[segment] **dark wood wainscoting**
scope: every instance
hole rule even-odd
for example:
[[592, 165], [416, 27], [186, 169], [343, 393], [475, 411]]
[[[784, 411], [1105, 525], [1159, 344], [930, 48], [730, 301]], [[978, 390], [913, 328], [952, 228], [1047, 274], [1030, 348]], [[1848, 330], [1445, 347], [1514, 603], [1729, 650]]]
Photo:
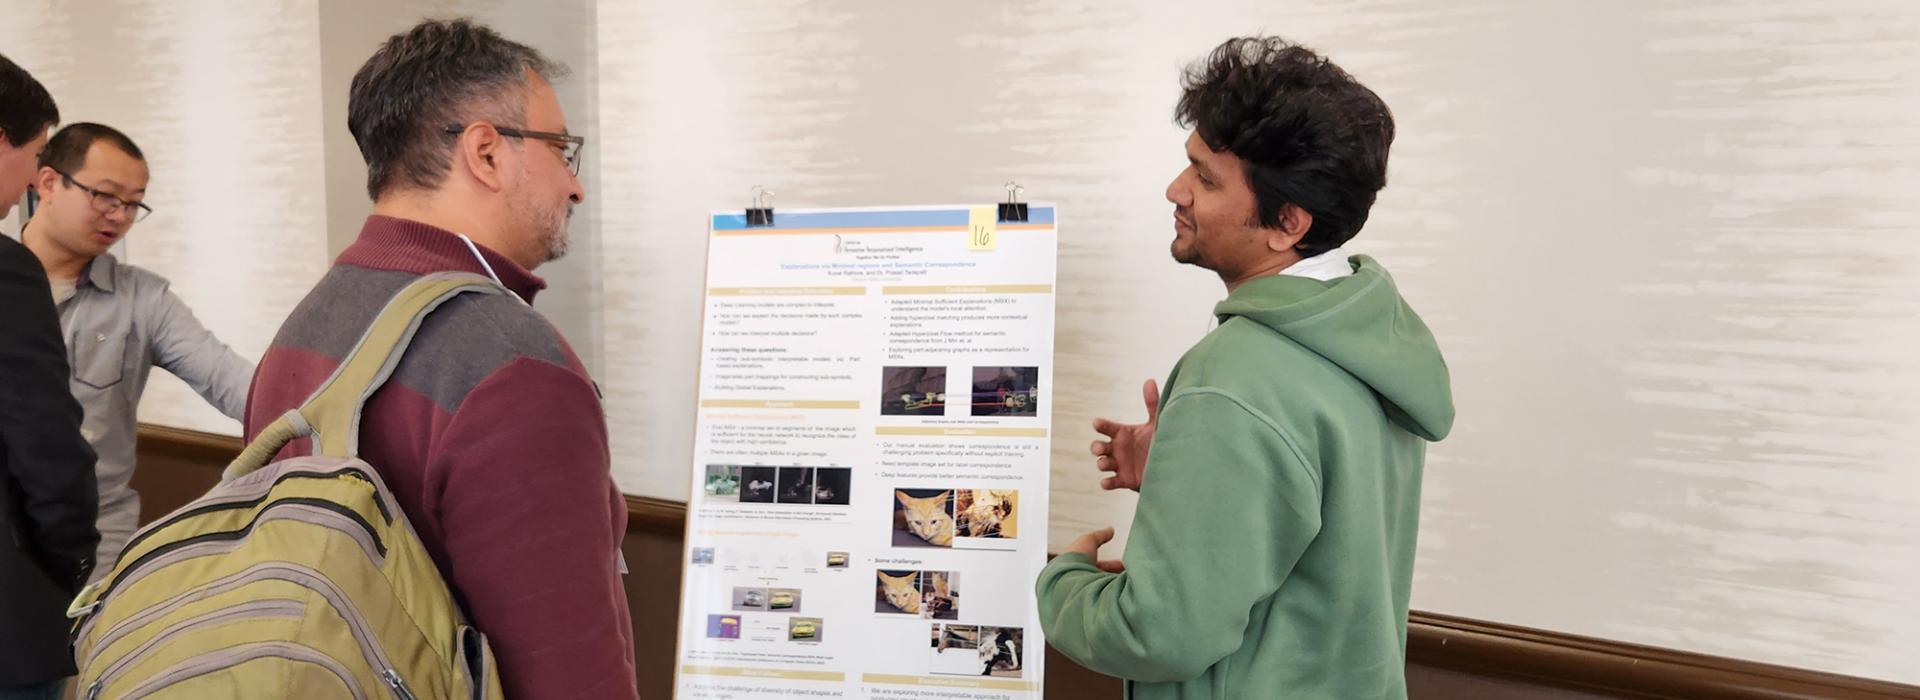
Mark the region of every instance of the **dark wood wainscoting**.
[[[1409, 622], [1408, 673], [1410, 696], [1419, 700], [1463, 699], [1484, 700], [1580, 700], [1624, 698], [1707, 700], [1812, 700], [1817, 699], [1920, 700], [1920, 687], [1910, 686], [1571, 635], [1416, 611]], [[635, 631], [638, 682], [644, 698], [671, 698], [686, 512], [684, 503], [629, 496], [629, 533], [622, 547], [632, 570], [626, 584]], [[144, 518], [157, 517], [192, 499], [213, 483], [241, 446], [236, 439], [162, 427], [142, 426], [134, 487], [141, 492]], [[1083, 668], [1048, 649], [1045, 696], [1065, 700], [1120, 698], [1119, 681]]]

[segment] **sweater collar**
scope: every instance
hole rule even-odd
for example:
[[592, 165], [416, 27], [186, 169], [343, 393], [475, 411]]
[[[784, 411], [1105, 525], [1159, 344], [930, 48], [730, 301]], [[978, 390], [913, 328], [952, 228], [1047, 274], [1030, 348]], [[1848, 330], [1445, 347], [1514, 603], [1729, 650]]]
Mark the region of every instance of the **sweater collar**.
[[[449, 231], [420, 222], [372, 214], [368, 218], [356, 240], [336, 258], [335, 263], [422, 274], [446, 271], [461, 271], [484, 275], [488, 273], [458, 235]], [[536, 293], [546, 288], [547, 282], [514, 261], [476, 242], [474, 246], [503, 285], [531, 304]]]

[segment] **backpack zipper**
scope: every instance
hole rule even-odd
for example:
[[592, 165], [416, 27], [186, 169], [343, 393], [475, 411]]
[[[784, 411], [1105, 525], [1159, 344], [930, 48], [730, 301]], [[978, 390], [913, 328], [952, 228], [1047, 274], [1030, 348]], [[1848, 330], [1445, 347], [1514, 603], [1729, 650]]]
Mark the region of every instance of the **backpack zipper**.
[[[195, 516], [225, 510], [250, 508], [270, 498], [272, 489], [289, 480], [305, 478], [310, 479], [329, 479], [346, 476], [358, 479], [372, 485], [374, 481], [359, 469], [349, 467], [329, 472], [305, 471], [292, 471], [282, 474], [272, 482], [260, 496], [245, 500], [207, 504], [172, 514], [143, 528], [131, 538], [121, 551], [130, 551], [155, 533], [182, 520]], [[392, 517], [384, 500], [380, 498], [376, 488], [374, 501], [386, 524], [391, 525]]]
[[162, 630], [143, 644], [115, 661], [106, 668], [90, 687], [89, 693], [98, 694], [93, 688], [103, 688], [105, 683], [117, 678], [135, 663], [157, 650], [174, 637], [198, 629], [236, 620], [253, 620], [290, 617], [297, 618], [304, 614], [305, 606], [301, 601], [290, 599], [269, 599], [245, 603], [211, 611], [176, 623]]
[[342, 515], [367, 534], [379, 555], [384, 557], [387, 550], [374, 528], [357, 511], [342, 505], [322, 499], [305, 497], [290, 497], [273, 501], [264, 507], [244, 526], [236, 530], [209, 533], [167, 543], [147, 552], [121, 568], [118, 574], [88, 606], [79, 610], [69, 640], [69, 647], [77, 646], [83, 625], [82, 619], [90, 617], [124, 583], [130, 580], [133, 574], [143, 566], [173, 551], [204, 543], [222, 541], [236, 541], [248, 535], [269, 510], [284, 505], [306, 505]]
[[[390, 659], [374, 638], [370, 625], [360, 610], [352, 605], [352, 601], [336, 584], [319, 572], [309, 567], [283, 563], [269, 563], [255, 566], [212, 582], [198, 591], [187, 591], [175, 599], [201, 594], [216, 595], [264, 580], [275, 580], [288, 582], [319, 594], [347, 625], [370, 669], [393, 669]], [[171, 600], [161, 605], [172, 604]]]
[[381, 677], [401, 700], [417, 700], [416, 696], [410, 691], [396, 670], [389, 668], [381, 672]]
[[118, 576], [102, 592], [98, 600], [103, 602], [139, 567], [165, 553], [198, 543], [223, 540], [238, 540], [248, 535], [261, 520], [261, 516], [271, 509], [285, 505], [307, 505], [334, 512], [346, 517], [370, 537], [378, 554], [384, 557], [388, 551], [372, 525], [353, 509], [325, 499], [308, 497], [288, 497], [275, 500], [264, 507], [245, 525], [238, 529], [203, 534], [167, 543], [147, 552], [123, 568]]
[[[335, 584], [319, 572], [309, 567], [280, 563], [259, 565], [209, 583], [206, 589], [223, 592], [265, 580], [285, 581], [317, 593], [343, 620], [361, 650], [368, 668], [381, 669], [382, 674], [393, 671], [395, 681], [399, 678], [390, 659], [374, 637], [369, 623], [359, 609], [353, 606], [350, 598]], [[402, 684], [395, 692], [404, 693], [403, 700], [412, 700], [411, 692]], [[196, 591], [189, 591], [176, 598], [194, 595]]]
[[362, 700], [367, 697], [365, 691], [357, 682], [352, 673], [336, 661], [315, 649], [299, 645], [280, 642], [266, 642], [226, 648], [212, 654], [186, 660], [161, 672], [128, 692], [126, 696], [129, 700], [138, 700], [183, 682], [217, 672], [232, 669], [248, 662], [266, 658], [277, 658], [319, 667], [333, 674], [349, 691], [355, 700]]

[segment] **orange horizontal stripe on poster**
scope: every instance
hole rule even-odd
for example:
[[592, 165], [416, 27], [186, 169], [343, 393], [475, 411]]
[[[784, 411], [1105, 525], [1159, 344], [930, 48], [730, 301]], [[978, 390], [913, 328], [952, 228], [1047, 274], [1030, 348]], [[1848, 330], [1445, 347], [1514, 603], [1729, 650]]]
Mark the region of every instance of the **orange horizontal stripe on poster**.
[[[825, 234], [859, 234], [863, 236], [873, 236], [877, 234], [949, 234], [964, 234], [967, 226], [889, 226], [889, 228], [736, 228], [732, 230], [716, 230], [713, 236], [821, 236]], [[996, 224], [995, 230], [1054, 230], [1054, 224]]]
[[795, 670], [713, 666], [688, 664], [681, 667], [681, 673], [685, 675], [775, 679], [843, 682], [846, 678], [845, 673], [826, 671], [803, 671]]

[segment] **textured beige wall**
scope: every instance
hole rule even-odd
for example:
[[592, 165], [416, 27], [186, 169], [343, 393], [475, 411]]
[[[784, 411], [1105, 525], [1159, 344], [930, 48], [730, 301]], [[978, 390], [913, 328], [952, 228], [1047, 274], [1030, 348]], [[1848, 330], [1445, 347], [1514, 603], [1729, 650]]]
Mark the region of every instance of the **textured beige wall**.
[[[324, 193], [316, 180], [322, 171], [316, 2], [312, 0], [268, 0], [240, 3], [205, 2], [6, 0], [5, 22], [0, 22], [0, 49], [29, 70], [53, 93], [65, 122], [94, 121], [125, 131], [147, 154], [152, 177], [147, 200], [157, 213], [135, 226], [117, 252], [122, 259], [162, 274], [203, 323], [244, 356], [258, 359], [287, 313], [325, 269]], [[156, 370], [140, 411], [146, 421], [237, 435], [240, 425], [220, 414], [169, 373]]]
[[1400, 121], [1390, 183], [1355, 249], [1380, 257], [1442, 338], [1456, 376], [1461, 429], [1431, 453], [1415, 603], [1428, 610], [1920, 683], [1920, 598], [1911, 592], [1920, 575], [1920, 359], [1920, 242], [1920, 6], [1905, 2], [1601, 3], [1520, 0], [1353, 2], [872, 3], [856, 1], [685, 3], [602, 0], [599, 11], [603, 204], [635, 215], [605, 224], [605, 268], [628, 282], [605, 291], [606, 372], [618, 468], [629, 491], [683, 500], [687, 495], [706, 211], [742, 206], [754, 184], [775, 189], [782, 207], [991, 201], [1015, 177], [1034, 200], [1059, 203], [1061, 240], [1053, 542], [1130, 517], [1130, 499], [1098, 492], [1084, 451], [1092, 415], [1137, 416], [1139, 380], [1160, 375], [1207, 328], [1218, 281], [1168, 261], [1166, 183], [1182, 165], [1181, 132], [1169, 123], [1177, 68], [1228, 36], [1269, 29], [1320, 47], [1384, 95]]
[[[345, 125], [348, 84], [352, 75], [383, 39], [425, 17], [473, 16], [573, 67], [573, 78], [557, 87], [576, 132], [590, 134], [595, 120], [591, 0], [566, 0], [538, 5], [484, 1], [273, 0], [241, 2], [130, 0], [7, 0], [7, 21], [0, 24], [0, 50], [32, 71], [54, 94], [65, 122], [98, 121], [126, 131], [148, 155], [153, 176], [149, 200], [158, 213], [136, 226], [117, 255], [171, 279], [173, 287], [209, 328], [250, 360], [260, 357], [286, 315], [355, 235], [371, 207], [364, 190], [365, 167]], [[598, 364], [597, 202], [591, 201], [574, 217], [574, 255], [538, 271], [553, 283], [537, 304], [568, 335], [590, 368]], [[216, 412], [176, 378], [157, 370], [140, 411], [143, 421], [236, 435], [240, 425]], [[583, 171], [591, 193], [593, 171]], [[17, 223], [0, 228], [17, 234]]]
[[[687, 494], [706, 211], [741, 206], [753, 185], [772, 187], [785, 207], [987, 202], [1010, 177], [1062, 208], [1053, 541], [1130, 517], [1131, 500], [1095, 490], [1083, 452], [1092, 415], [1137, 416], [1137, 388], [1206, 331], [1218, 282], [1168, 261], [1165, 183], [1181, 165], [1181, 132], [1169, 123], [1177, 68], [1229, 35], [1275, 30], [1323, 49], [1383, 94], [1400, 120], [1390, 185], [1355, 248], [1382, 258], [1446, 344], [1460, 397], [1461, 427], [1430, 459], [1415, 605], [1427, 610], [1919, 683], [1920, 599], [1911, 593], [1920, 575], [1920, 352], [1920, 242], [1920, 5], [1894, 1], [1730, 3], [1526, 1], [880, 4], [847, 0], [737, 2], [200, 2], [8, 0], [0, 47], [53, 87], [68, 118], [123, 125], [153, 156], [157, 215], [135, 230], [127, 257], [169, 276], [210, 327], [253, 356], [364, 214], [358, 158], [344, 130], [344, 82], [378, 40], [420, 15], [473, 14], [573, 65], [576, 78], [560, 90], [576, 130], [587, 134], [588, 199], [574, 257], [543, 271], [556, 287], [541, 300], [607, 386], [620, 482], [631, 492], [679, 499]], [[158, 422], [229, 431], [197, 398], [160, 378], [144, 415]]]

